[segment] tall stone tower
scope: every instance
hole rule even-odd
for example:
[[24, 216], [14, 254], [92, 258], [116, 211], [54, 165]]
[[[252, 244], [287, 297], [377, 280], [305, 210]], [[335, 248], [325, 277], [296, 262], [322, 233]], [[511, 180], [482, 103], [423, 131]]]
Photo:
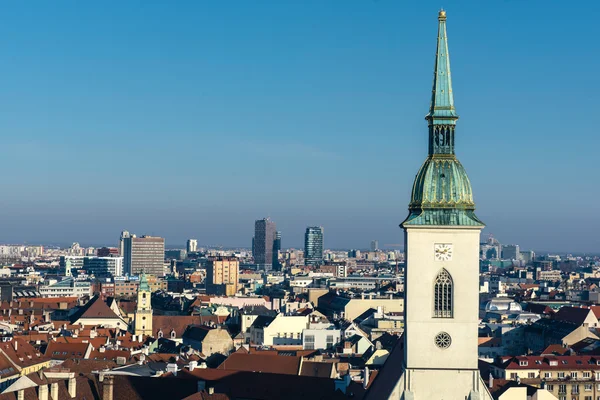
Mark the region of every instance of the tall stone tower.
[[405, 233], [406, 264], [405, 287], [405, 318], [403, 374], [391, 398], [406, 399], [478, 400], [491, 398], [479, 375], [478, 366], [478, 290], [480, 233], [484, 225], [476, 216], [470, 181], [465, 170], [455, 155], [455, 129], [458, 118], [454, 105], [446, 28], [446, 12], [439, 11], [437, 46], [430, 110], [426, 117], [428, 124], [428, 155], [414, 181], [408, 217], [401, 225]]
[[137, 304], [134, 319], [134, 334], [138, 335], [140, 334], [152, 336], [152, 315], [153, 313], [151, 303], [151, 290], [146, 278], [145, 272], [141, 273], [137, 297]]

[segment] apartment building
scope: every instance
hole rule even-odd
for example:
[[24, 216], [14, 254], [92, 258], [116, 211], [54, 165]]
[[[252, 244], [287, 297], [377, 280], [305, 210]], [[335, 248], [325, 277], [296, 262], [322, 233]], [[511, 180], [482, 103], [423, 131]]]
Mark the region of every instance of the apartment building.
[[558, 400], [600, 400], [600, 356], [566, 356], [546, 355], [544, 356], [527, 356], [503, 357], [496, 359], [491, 368], [492, 374], [497, 378], [523, 381], [535, 386], [544, 388], [554, 395]]

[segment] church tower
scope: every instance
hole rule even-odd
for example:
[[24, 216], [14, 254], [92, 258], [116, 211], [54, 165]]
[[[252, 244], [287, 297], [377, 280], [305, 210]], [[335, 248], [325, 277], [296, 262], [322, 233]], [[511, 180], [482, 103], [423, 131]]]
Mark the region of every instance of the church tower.
[[479, 375], [478, 366], [479, 242], [484, 224], [476, 217], [471, 185], [465, 170], [455, 155], [455, 130], [458, 117], [454, 105], [446, 28], [446, 12], [442, 10], [438, 16], [438, 32], [431, 104], [426, 118], [428, 125], [428, 155], [416, 176], [413, 187], [408, 216], [401, 226], [405, 233], [406, 264], [405, 285], [405, 321], [403, 374], [391, 398], [423, 400], [439, 399], [450, 400], [475, 400], [491, 398]]
[[149, 336], [152, 336], [152, 315], [153, 313], [151, 305], [151, 290], [146, 278], [145, 272], [141, 273], [137, 297], [137, 304], [134, 319], [134, 334], [138, 335], [141, 334]]

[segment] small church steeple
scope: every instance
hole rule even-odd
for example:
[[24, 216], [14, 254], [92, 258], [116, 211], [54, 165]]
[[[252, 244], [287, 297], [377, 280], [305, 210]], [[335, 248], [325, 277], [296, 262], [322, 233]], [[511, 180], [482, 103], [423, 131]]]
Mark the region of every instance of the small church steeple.
[[137, 297], [137, 303], [134, 318], [134, 327], [133, 325], [134, 334], [152, 335], [152, 318], [153, 312], [151, 304], [151, 289], [148, 283], [145, 273], [142, 271], [139, 282]]

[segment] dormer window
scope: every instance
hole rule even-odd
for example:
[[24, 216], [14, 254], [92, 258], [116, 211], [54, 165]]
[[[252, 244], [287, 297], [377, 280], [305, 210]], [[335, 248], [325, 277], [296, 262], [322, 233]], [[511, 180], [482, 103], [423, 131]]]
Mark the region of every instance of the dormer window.
[[524, 360], [520, 360], [519, 363], [520, 366], [528, 366], [528, 361]]
[[567, 360], [562, 360], [562, 364], [567, 364]]
[[558, 365], [558, 361], [554, 360], [551, 360], [549, 363], [549, 365], [553, 366], [557, 366]]

